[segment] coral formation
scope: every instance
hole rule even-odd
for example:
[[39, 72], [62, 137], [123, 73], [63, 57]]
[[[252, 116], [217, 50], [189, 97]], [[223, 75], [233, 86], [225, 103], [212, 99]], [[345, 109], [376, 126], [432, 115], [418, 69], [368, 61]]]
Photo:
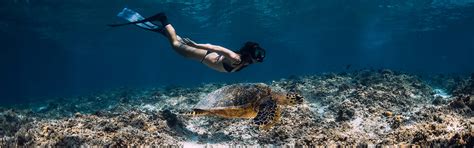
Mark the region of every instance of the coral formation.
[[[379, 71], [369, 70], [362, 70], [349, 73], [311, 75], [278, 80], [267, 84], [275, 90], [296, 91], [305, 97], [304, 104], [295, 106], [283, 106], [281, 120], [270, 130], [261, 130], [251, 125], [248, 119], [228, 119], [216, 117], [195, 117], [181, 116], [180, 112], [191, 108], [208, 93], [227, 84], [204, 84], [195, 88], [187, 88], [175, 86], [140, 90], [124, 88], [97, 93], [87, 96], [54, 99], [43, 102], [36, 102], [20, 106], [0, 108], [0, 144], [25, 146], [30, 145], [51, 145], [56, 146], [89, 145], [112, 146], [140, 145], [213, 144], [244, 145], [267, 144], [282, 145], [286, 144], [301, 145], [325, 145], [410, 144], [472, 147], [474, 132], [473, 106], [474, 102], [474, 78], [467, 78], [440, 76], [426, 80], [418, 76], [384, 69]], [[442, 87], [449, 95], [437, 95], [437, 89]]]

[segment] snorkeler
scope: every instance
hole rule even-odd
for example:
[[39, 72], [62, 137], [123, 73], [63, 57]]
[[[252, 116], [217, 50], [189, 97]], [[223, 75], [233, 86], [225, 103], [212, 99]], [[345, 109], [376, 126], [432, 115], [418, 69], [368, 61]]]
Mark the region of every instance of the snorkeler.
[[[188, 38], [182, 38], [176, 34], [175, 30], [168, 20], [166, 15], [162, 12], [147, 18], [142, 17], [140, 14], [125, 7], [117, 16], [118, 16], [129, 21], [128, 23], [118, 24], [113, 24], [108, 26], [115, 27], [134, 24], [141, 28], [159, 33], [165, 36], [170, 42], [173, 49], [184, 57], [199, 61], [211, 68], [221, 72], [237, 72], [249, 65], [255, 63], [261, 63], [265, 57], [265, 50], [256, 43], [254, 42], [246, 42], [244, 46], [239, 50], [235, 52], [226, 48], [220, 46], [209, 44], [198, 44]], [[151, 22], [157, 21], [161, 22], [162, 26], [153, 23]]]

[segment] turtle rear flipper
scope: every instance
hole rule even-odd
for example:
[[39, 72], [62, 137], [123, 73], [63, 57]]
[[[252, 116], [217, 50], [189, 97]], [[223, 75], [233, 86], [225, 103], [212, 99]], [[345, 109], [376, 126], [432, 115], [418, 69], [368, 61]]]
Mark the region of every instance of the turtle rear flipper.
[[257, 115], [253, 120], [253, 123], [266, 130], [267, 129], [268, 129], [278, 121], [280, 117], [280, 110], [275, 100], [271, 99], [268, 100], [259, 105], [259, 109]]
[[203, 116], [211, 114], [209, 111], [200, 109], [193, 109], [193, 111], [185, 112], [184, 115], [189, 116], [195, 117], [199, 116]]

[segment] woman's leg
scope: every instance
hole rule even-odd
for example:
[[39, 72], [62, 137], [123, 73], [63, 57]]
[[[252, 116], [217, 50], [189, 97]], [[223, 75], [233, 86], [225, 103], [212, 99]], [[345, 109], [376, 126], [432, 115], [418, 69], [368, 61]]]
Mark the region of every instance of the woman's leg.
[[169, 24], [164, 27], [164, 31], [173, 49], [177, 52], [183, 56], [187, 58], [195, 59], [196, 60], [201, 61], [202, 59], [206, 54], [207, 50], [197, 48], [184, 44], [181, 42], [181, 38], [179, 36], [178, 37], [174, 28], [171, 24]]
[[176, 32], [174, 28], [171, 24], [169, 24], [164, 27], [166, 28], [164, 28], [168, 38], [170, 42], [170, 43], [174, 48], [180, 45], [179, 42], [180, 44], [180, 42], [177, 37]]

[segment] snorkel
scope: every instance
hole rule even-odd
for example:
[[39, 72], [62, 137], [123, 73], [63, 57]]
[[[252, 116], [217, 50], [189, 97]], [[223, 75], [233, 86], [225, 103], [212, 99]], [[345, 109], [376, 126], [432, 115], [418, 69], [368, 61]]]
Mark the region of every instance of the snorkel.
[[263, 48], [260, 47], [258, 43], [252, 42], [246, 42], [246, 44], [238, 51], [241, 55], [242, 61], [244, 61], [250, 64], [255, 63], [259, 63], [263, 62], [264, 58], [265, 58], [266, 52]]

